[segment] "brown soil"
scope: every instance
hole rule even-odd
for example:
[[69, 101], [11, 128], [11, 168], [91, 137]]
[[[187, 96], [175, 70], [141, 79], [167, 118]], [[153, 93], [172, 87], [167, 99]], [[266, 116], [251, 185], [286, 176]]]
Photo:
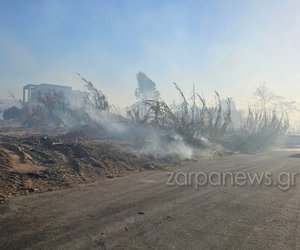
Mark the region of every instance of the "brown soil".
[[60, 188], [88, 183], [103, 178], [111, 178], [148, 169], [153, 169], [157, 164], [155, 160], [150, 157], [143, 155], [137, 155], [121, 149], [117, 146], [102, 140], [81, 139], [70, 136], [65, 137], [61, 136], [45, 136], [37, 135], [31, 136], [21, 131], [15, 134], [11, 133], [0, 133], [0, 203], [5, 202], [9, 197], [27, 194], [37, 192], [42, 192], [60, 189]]

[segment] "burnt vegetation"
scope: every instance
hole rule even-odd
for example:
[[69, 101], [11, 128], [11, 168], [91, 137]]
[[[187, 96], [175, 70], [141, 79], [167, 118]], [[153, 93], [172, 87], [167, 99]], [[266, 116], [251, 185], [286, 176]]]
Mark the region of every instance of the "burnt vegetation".
[[[128, 108], [125, 116], [120, 114], [114, 106], [109, 103], [107, 97], [90, 81], [78, 74], [89, 94], [86, 100], [86, 106], [79, 108], [73, 107], [62, 93], [51, 91], [38, 96], [38, 101], [33, 105], [24, 104], [23, 109], [13, 108], [5, 110], [3, 117], [13, 119], [17, 116], [21, 118], [23, 125], [29, 127], [77, 128], [83, 126], [91, 126], [104, 129], [111, 127], [108, 134], [119, 134], [119, 132], [114, 133], [111, 128], [122, 126], [131, 131], [137, 128], [153, 129], [166, 134], [168, 130], [175, 134], [186, 144], [197, 149], [209, 148], [216, 144], [221, 146], [225, 149], [247, 153], [253, 153], [275, 144], [285, 134], [289, 127], [288, 118], [285, 111], [277, 106], [270, 107], [269, 103], [273, 97], [272, 93], [264, 86], [259, 87], [255, 93], [261, 103], [253, 107], [249, 108], [248, 112], [237, 125], [232, 118], [232, 102], [231, 98], [223, 99], [215, 91], [213, 100], [207, 100], [193, 88], [190, 96], [187, 97], [177, 83], [173, 83], [180, 97], [180, 102], [172, 105], [167, 104], [161, 97], [155, 83], [142, 71], [137, 74], [138, 87], [135, 91], [136, 102]], [[144, 137], [136, 139], [144, 140]]]

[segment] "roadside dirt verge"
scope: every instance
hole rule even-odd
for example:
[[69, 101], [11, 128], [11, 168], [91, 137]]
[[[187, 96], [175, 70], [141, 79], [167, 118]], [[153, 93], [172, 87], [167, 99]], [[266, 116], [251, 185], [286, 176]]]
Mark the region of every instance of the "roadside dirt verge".
[[27, 194], [37, 192], [42, 192], [56, 190], [61, 188], [83, 184], [104, 178], [111, 178], [148, 169], [155, 169], [158, 164], [156, 160], [147, 155], [137, 155], [127, 151], [107, 142], [99, 140], [74, 139], [70, 138], [42, 136], [39, 135], [20, 138], [8, 137], [0, 137], [0, 203], [7, 201], [9, 197]]

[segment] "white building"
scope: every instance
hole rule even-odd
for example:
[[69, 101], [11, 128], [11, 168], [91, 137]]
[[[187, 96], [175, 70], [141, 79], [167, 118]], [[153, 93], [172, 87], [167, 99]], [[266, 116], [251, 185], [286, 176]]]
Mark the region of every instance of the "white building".
[[23, 105], [28, 104], [38, 104], [40, 99], [41, 98], [50, 92], [54, 92], [61, 95], [65, 97], [66, 99], [72, 106], [81, 107], [85, 105], [87, 101], [89, 94], [89, 93], [82, 91], [76, 90], [72, 90], [72, 88], [73, 87], [50, 84], [29, 84], [23, 87]]

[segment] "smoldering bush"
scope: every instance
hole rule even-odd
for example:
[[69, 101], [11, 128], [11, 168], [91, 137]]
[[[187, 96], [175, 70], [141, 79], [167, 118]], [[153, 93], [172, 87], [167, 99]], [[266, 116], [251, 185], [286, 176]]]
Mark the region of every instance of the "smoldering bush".
[[285, 135], [289, 127], [289, 123], [288, 118], [284, 111], [280, 112], [275, 108], [268, 110], [267, 108], [263, 108], [257, 109], [249, 108], [246, 118], [244, 118], [240, 127], [236, 129], [232, 129], [224, 139], [223, 143], [226, 147], [231, 149], [235, 151], [239, 151], [245, 153], [254, 153], [274, 145], [278, 144]]
[[222, 101], [217, 91], [214, 101], [208, 101], [193, 90], [190, 98], [188, 100], [178, 85], [175, 82], [174, 85], [180, 94], [182, 102], [178, 105], [169, 106], [160, 97], [156, 100], [147, 100], [139, 101], [132, 106], [127, 112], [128, 116], [134, 123], [151, 125], [158, 128], [171, 129], [183, 138], [184, 142], [202, 150], [210, 149], [210, 152], [214, 152], [216, 147], [220, 150], [223, 148], [244, 153], [253, 153], [279, 143], [281, 138], [285, 135], [289, 127], [289, 123], [288, 118], [284, 111], [274, 107], [271, 110], [264, 107], [249, 108], [247, 115], [242, 120], [238, 127], [232, 121], [231, 101], [229, 98]]
[[225, 102], [225, 107], [222, 103], [219, 94], [215, 91], [215, 102], [208, 104], [207, 101], [193, 90], [191, 100], [189, 103], [187, 99], [177, 84], [173, 83], [179, 92], [182, 100], [181, 104], [173, 106], [170, 106], [164, 102], [161, 98], [156, 100], [145, 100], [136, 102], [127, 112], [127, 115], [130, 120], [136, 123], [143, 124], [149, 124], [155, 127], [174, 130], [178, 134], [188, 143], [193, 144], [198, 142], [198, 145], [203, 137], [213, 141], [222, 138], [231, 122], [231, 114], [230, 101], [228, 98]]

